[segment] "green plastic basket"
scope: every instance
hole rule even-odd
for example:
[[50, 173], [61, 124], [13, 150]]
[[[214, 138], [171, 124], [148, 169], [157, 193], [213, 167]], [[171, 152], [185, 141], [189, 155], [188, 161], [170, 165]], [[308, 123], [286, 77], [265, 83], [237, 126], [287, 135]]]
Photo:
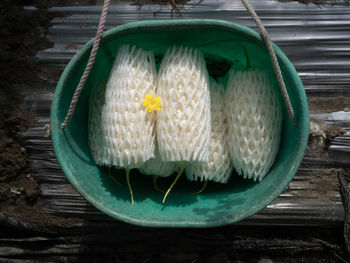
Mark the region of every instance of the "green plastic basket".
[[[151, 178], [132, 171], [131, 182], [134, 191], [135, 205], [131, 206], [129, 192], [125, 180], [121, 188], [106, 175], [106, 169], [95, 166], [88, 144], [88, 118], [89, 96], [92, 90], [106, 82], [119, 46], [123, 44], [130, 44], [149, 50], [153, 50], [156, 56], [156, 60], [160, 60], [166, 49], [173, 45], [185, 45], [199, 48], [205, 55], [211, 71], [219, 77], [224, 76], [229, 66], [233, 64], [237, 65], [247, 63], [243, 48], [247, 51], [252, 66], [273, 68], [262, 38], [258, 33], [246, 27], [233, 23], [215, 20], [168, 20], [158, 21], [154, 20], [126, 24], [107, 31], [103, 36], [93, 69], [82, 92], [73, 117], [67, 128], [62, 131], [61, 126], [76, 87], [87, 63], [93, 40], [89, 41], [72, 59], [61, 76], [54, 95], [51, 110], [51, 131], [54, 148], [59, 162], [66, 176], [79, 193], [101, 211], [119, 220], [138, 225], [156, 227], [208, 227], [224, 225], [236, 222], [254, 214], [269, 204], [284, 190], [295, 174], [302, 160], [307, 145], [309, 126], [309, 117], [307, 99], [300, 79], [292, 64], [278, 47], [274, 46], [299, 127], [295, 127], [289, 119], [284, 109], [282, 135], [279, 152], [274, 164], [267, 176], [260, 182], [255, 182], [235, 176], [225, 185], [212, 183], [201, 195], [196, 196], [191, 194], [197, 190], [200, 185], [180, 180], [167, 199], [166, 204], [162, 205], [162, 195], [153, 189]], [[122, 182], [125, 177], [125, 170], [115, 170], [112, 174]]]

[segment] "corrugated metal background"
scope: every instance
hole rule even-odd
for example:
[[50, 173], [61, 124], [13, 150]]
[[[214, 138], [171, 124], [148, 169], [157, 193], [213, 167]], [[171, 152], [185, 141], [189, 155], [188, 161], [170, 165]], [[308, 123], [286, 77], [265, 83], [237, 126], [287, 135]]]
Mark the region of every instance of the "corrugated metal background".
[[[338, 187], [337, 172], [332, 169], [336, 166], [349, 166], [350, 136], [350, 8], [345, 5], [347, 1], [334, 5], [328, 4], [320, 6], [313, 4], [304, 5], [297, 2], [287, 2], [250, 0], [265, 25], [273, 40], [285, 53], [295, 66], [303, 82], [312, 110], [311, 118], [317, 119], [326, 125], [335, 124], [346, 129], [346, 134], [333, 140], [329, 152], [308, 149], [303, 162], [297, 174], [289, 186], [277, 200], [259, 213], [245, 220], [239, 224], [288, 225], [342, 225], [344, 214]], [[53, 42], [53, 47], [39, 52], [36, 56], [43, 72], [44, 81], [33, 83], [24, 89], [26, 107], [37, 115], [37, 122], [23, 136], [31, 158], [32, 173], [41, 183], [41, 192], [45, 211], [53, 214], [72, 217], [81, 217], [93, 220], [111, 221], [111, 219], [99, 212], [76, 193], [63, 174], [53, 152], [50, 138], [45, 137], [45, 125], [49, 123], [50, 105], [57, 81], [63, 69], [75, 53], [95, 34], [103, 1], [82, 1], [55, 1], [49, 11], [54, 17], [46, 37]], [[184, 5], [178, 5], [180, 14], [167, 5], [159, 5], [160, 1], [112, 1], [107, 20], [107, 29], [124, 23], [148, 19], [207, 18], [231, 21], [256, 29], [254, 22], [244, 8], [240, 1], [221, 0], [215, 1], [189, 1]]]

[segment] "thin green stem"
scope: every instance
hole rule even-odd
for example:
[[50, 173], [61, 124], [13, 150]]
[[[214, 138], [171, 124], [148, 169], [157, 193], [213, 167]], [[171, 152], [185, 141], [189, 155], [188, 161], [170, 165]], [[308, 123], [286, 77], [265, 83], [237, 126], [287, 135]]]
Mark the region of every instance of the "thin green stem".
[[129, 190], [131, 198], [131, 202], [133, 206], [134, 204], [133, 192], [130, 184], [130, 169], [128, 168], [126, 168], [126, 177], [127, 183]]
[[183, 164], [180, 168], [180, 169], [175, 179], [165, 194], [162, 202], [164, 204], [166, 200], [167, 197], [174, 186], [179, 179], [184, 170], [185, 166]]
[[156, 190], [164, 194], [166, 193], [164, 191], [158, 187], [157, 182], [158, 176], [153, 175], [152, 177], [153, 181], [153, 185], [155, 189]]
[[208, 180], [205, 180], [205, 181], [201, 189], [198, 191], [192, 194], [197, 195], [198, 195], [202, 193], [206, 188], [208, 184]]
[[336, 253], [335, 251], [334, 254], [339, 260], [340, 260], [345, 263], [347, 263], [347, 261]]
[[116, 179], [111, 175], [111, 169], [112, 168], [108, 167], [107, 172], [109, 177], [116, 183], [120, 186], [122, 186], [122, 184]]

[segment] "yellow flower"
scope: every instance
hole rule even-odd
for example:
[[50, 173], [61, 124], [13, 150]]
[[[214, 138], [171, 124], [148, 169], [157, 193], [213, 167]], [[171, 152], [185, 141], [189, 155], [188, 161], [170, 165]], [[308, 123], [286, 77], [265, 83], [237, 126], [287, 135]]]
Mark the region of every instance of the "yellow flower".
[[162, 106], [161, 105], [160, 101], [161, 101], [159, 96], [155, 96], [152, 94], [146, 94], [142, 104], [145, 106], [148, 112], [152, 112], [154, 110], [158, 111], [159, 110], [160, 110]]

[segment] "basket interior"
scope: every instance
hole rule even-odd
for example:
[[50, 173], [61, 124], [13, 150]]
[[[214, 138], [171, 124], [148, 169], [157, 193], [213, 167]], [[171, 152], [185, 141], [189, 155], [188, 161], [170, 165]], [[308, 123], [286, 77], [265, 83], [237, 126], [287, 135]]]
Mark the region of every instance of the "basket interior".
[[[225, 81], [224, 77], [231, 66], [242, 68], [247, 64], [244, 48], [248, 54], [251, 66], [266, 69], [273, 77], [272, 66], [267, 51], [259, 36], [251, 30], [233, 24], [203, 23], [197, 21], [196, 23], [185, 22], [173, 25], [168, 22], [139, 24], [113, 29], [106, 33], [99, 49], [95, 64], [81, 95], [73, 117], [68, 127], [63, 132], [59, 126], [63, 121], [71, 99], [88, 59], [91, 42], [76, 55], [67, 67], [61, 78], [56, 91], [52, 108], [51, 125], [55, 150], [59, 161], [66, 175], [78, 192], [98, 208], [109, 215], [127, 222], [148, 226], [187, 226], [198, 227], [215, 226], [235, 222], [255, 213], [267, 205], [282, 192], [294, 175], [302, 159], [306, 146], [308, 130], [308, 111], [305, 93], [299, 78], [292, 65], [279, 49], [277, 53], [281, 69], [299, 125], [294, 128], [284, 108], [281, 144], [275, 163], [266, 177], [260, 182], [247, 181], [234, 173], [227, 184], [209, 183], [207, 189], [200, 195], [196, 196], [192, 194], [201, 188], [201, 183], [187, 181], [185, 176], [178, 182], [169, 196], [165, 205], [161, 204], [163, 195], [153, 188], [151, 177], [140, 174], [136, 169], [131, 171], [131, 182], [134, 193], [135, 205], [131, 206], [130, 197], [125, 178], [125, 170], [112, 170], [112, 175], [122, 183], [122, 187], [118, 186], [108, 177], [106, 168], [97, 167], [94, 163], [88, 144], [88, 117], [89, 97], [92, 90], [100, 87], [106, 83], [119, 46], [125, 44], [135, 45], [147, 50], [153, 50], [158, 66], [167, 48], [173, 45], [196, 47], [202, 51], [205, 57], [209, 74], [220, 81]], [[174, 178], [159, 179], [159, 186], [165, 190]]]

